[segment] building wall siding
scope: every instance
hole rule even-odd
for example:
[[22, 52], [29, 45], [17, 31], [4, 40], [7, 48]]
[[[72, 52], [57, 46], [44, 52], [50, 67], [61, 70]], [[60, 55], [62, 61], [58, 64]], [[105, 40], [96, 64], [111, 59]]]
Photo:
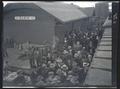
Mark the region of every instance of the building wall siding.
[[67, 23], [58, 25], [55, 26], [55, 34], [58, 38], [60, 43], [62, 43], [66, 32], [68, 32], [72, 31], [72, 22]]
[[87, 31], [87, 30], [89, 23], [89, 19], [87, 18], [85, 18], [74, 22], [73, 28], [76, 30]]
[[[45, 40], [46, 41], [49, 43], [52, 43], [53, 37], [55, 33], [54, 32], [55, 22], [53, 17], [52, 17], [47, 13], [40, 9], [38, 10], [40, 11], [36, 10], [27, 9], [23, 9], [21, 10], [11, 11], [11, 12], [6, 14], [5, 16], [4, 14], [4, 22], [3, 26], [4, 30], [4, 38], [10, 37], [13, 38], [18, 41], [21, 42], [31, 41], [33, 43], [43, 44]], [[14, 20], [14, 16], [36, 16], [36, 20], [31, 21], [27, 21], [23, 20], [22, 21]]]

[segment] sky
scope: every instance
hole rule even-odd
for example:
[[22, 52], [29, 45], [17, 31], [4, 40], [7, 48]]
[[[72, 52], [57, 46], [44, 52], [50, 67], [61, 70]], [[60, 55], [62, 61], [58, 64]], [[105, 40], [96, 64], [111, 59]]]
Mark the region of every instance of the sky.
[[72, 3], [81, 7], [94, 7], [96, 2], [97, 3], [99, 2], [93, 1], [95, 2], [89, 1], [91, 2], [85, 1], [65, 1], [64, 3], [70, 4], [71, 3]]
[[[95, 7], [96, 2], [97, 3], [100, 3], [100, 1], [62, 1], [63, 3], [70, 4], [72, 3], [76, 5], [84, 8], [87, 7]], [[15, 3], [15, 1], [3, 1], [3, 3], [4, 7], [7, 3]], [[109, 9], [111, 9], [111, 1], [109, 4]], [[29, 3], [30, 1], [24, 1], [24, 3]], [[16, 1], [19, 2], [21, 1]], [[31, 1], [31, 2], [32, 2], [33, 1]], [[105, 1], [104, 0], [104, 2], [105, 2]]]
[[[97, 3], [100, 3], [102, 1], [65, 1], [63, 2], [68, 4], [72, 3], [81, 7], [85, 7], [83, 8], [88, 7], [95, 7], [96, 2]], [[109, 3], [109, 9], [111, 9], [111, 7], [112, 3], [110, 1]]]

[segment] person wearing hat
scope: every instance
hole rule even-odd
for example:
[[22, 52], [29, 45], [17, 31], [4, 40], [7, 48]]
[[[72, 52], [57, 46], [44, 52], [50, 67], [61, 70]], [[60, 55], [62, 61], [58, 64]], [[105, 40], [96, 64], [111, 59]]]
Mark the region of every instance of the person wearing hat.
[[89, 45], [89, 51], [90, 53], [90, 49], [94, 48], [93, 47], [93, 43], [91, 37], [88, 45]]
[[47, 84], [47, 85], [51, 85], [54, 77], [55, 76], [53, 71], [49, 71], [51, 72], [48, 72], [48, 76], [45, 81]]
[[38, 86], [44, 86], [45, 84], [44, 77], [41, 75], [40, 75], [37, 77], [37, 81], [35, 85]]
[[74, 54], [74, 49], [73, 51], [72, 46], [68, 46], [68, 54], [72, 56], [73, 58]]
[[81, 51], [78, 51], [74, 57], [75, 63], [76, 61], [78, 65], [82, 67], [81, 65], [83, 65], [82, 62], [83, 64], [82, 59]]
[[47, 62], [47, 66], [51, 66], [49, 65], [53, 62], [49, 61]]
[[68, 43], [68, 41], [67, 37], [64, 37], [64, 47], [67, 47]]
[[29, 48], [27, 52], [27, 56], [29, 60], [30, 66], [32, 68], [33, 68], [35, 64], [34, 61], [35, 63], [34, 58], [34, 48], [30, 47]]
[[48, 71], [49, 73], [50, 68], [46, 66], [48, 65], [44, 63], [43, 65], [42, 63], [41, 73], [44, 78], [48, 77], [47, 76]]
[[64, 82], [64, 81], [66, 77], [67, 73], [60, 68], [58, 68], [56, 72], [56, 74], [60, 77], [60, 81], [63, 82]]
[[72, 79], [71, 77], [70, 82], [74, 85], [78, 85], [79, 83], [79, 76], [75, 75], [77, 76], [72, 76]]
[[81, 50], [82, 45], [81, 45], [79, 41], [78, 40], [74, 46], [75, 51], [77, 51]]
[[92, 37], [93, 47], [94, 51], [97, 45], [96, 44], [96, 37], [94, 33], [93, 32]]
[[42, 56], [42, 60], [41, 58], [42, 63], [48, 64], [47, 63], [47, 57], [46, 56]]
[[68, 75], [65, 82], [67, 85], [71, 85], [72, 84], [71, 80], [73, 76], [72, 74], [68, 74]]
[[88, 52], [87, 52], [85, 47], [83, 47], [82, 51], [81, 49], [81, 54], [83, 59], [86, 59]]
[[86, 38], [85, 33], [82, 40], [82, 45], [85, 46], [86, 46]]
[[30, 76], [30, 80], [31, 78], [32, 85], [35, 85], [37, 81], [37, 78], [38, 74], [36, 70], [32, 70]]
[[72, 54], [72, 50], [70, 46], [69, 53], [65, 56], [67, 57], [63, 60], [66, 60], [65, 63], [69, 68], [70, 70], [72, 66], [73, 56], [75, 55]]
[[4, 43], [3, 44], [3, 48], [2, 46], [3, 50], [3, 57], [8, 57], [7, 46], [6, 42]]
[[68, 48], [68, 50], [73, 48], [72, 47], [72, 46], [69, 45]]
[[78, 76], [74, 74], [69, 74], [66, 79], [69, 84], [75, 85], [79, 84], [79, 76]]
[[56, 65], [58, 68], [62, 68], [60, 67], [64, 64], [63, 61], [59, 55], [55, 60], [56, 61]]
[[46, 57], [47, 61], [52, 61], [53, 59], [52, 60], [52, 55], [53, 54], [49, 53], [47, 55], [47, 59]]
[[67, 50], [66, 49], [67, 53], [62, 55], [61, 58], [63, 59], [63, 63], [67, 65], [68, 66], [69, 66], [68, 63], [69, 65], [68, 60], [70, 60], [68, 57], [69, 54]]
[[[72, 69], [72, 64], [74, 60], [73, 60], [73, 58], [67, 60], [67, 63], [66, 64], [68, 66], [68, 70], [71, 70]], [[69, 57], [68, 57], [69, 58]]]
[[41, 49], [38, 49], [38, 56], [37, 60], [38, 66], [41, 66], [43, 62], [42, 57], [42, 53]]
[[58, 64], [57, 62], [57, 68], [61, 68], [62, 64], [63, 65], [65, 64], [63, 62], [59, 62]]
[[30, 78], [30, 76], [24, 75], [25, 79], [25, 85], [27, 85], [27, 86], [32, 84], [32, 82]]
[[59, 63], [63, 62], [60, 56], [58, 56], [56, 60], [57, 63]]
[[78, 58], [78, 56], [79, 56], [77, 52], [74, 54], [74, 58]]
[[88, 62], [88, 58], [89, 52], [86, 51], [85, 47], [83, 47], [82, 54], [82, 61], [84, 62]]
[[85, 73], [86, 73], [88, 69], [89, 63], [83, 62], [84, 72]]
[[4, 72], [3, 72], [5, 76], [8, 75], [8, 71], [9, 65], [8, 61], [5, 61], [5, 63], [3, 67]]
[[89, 53], [90, 45], [89, 47], [90, 39], [88, 36], [86, 39], [86, 44], [85, 48], [86, 46], [86, 51], [88, 51]]
[[61, 66], [61, 68], [63, 71], [67, 71], [68, 69], [67, 64], [66, 66], [65, 64]]
[[62, 74], [62, 70], [63, 69], [59, 68], [56, 70], [56, 74], [61, 75]]
[[91, 63], [92, 61], [92, 55], [89, 54], [88, 57], [88, 62]]
[[65, 65], [61, 66], [62, 71], [62, 75], [64, 82], [67, 76], [68, 69], [67, 65], [63, 64]]
[[56, 70], [56, 64], [57, 63], [53, 62], [49, 65], [49, 70], [55, 72]]
[[23, 45], [21, 44], [23, 43], [19, 44], [19, 49], [20, 51], [23, 50]]
[[68, 52], [65, 48], [63, 51], [63, 54], [68, 54]]
[[35, 82], [35, 86], [38, 87], [43, 87], [47, 85], [43, 80], [39, 80], [36, 84]]
[[62, 82], [64, 80], [64, 76], [61, 68], [58, 68], [56, 71], [56, 73], [60, 78]]
[[40, 64], [39, 59], [40, 61], [41, 56], [40, 58], [40, 53], [38, 49], [37, 48], [34, 52], [34, 60], [36, 64], [36, 66], [37, 68]]
[[72, 40], [72, 36], [70, 35], [68, 35], [68, 45], [72, 46], [73, 44]]
[[52, 84], [54, 84], [54, 86], [59, 85], [61, 83], [61, 79], [59, 75], [55, 75], [53, 79]]

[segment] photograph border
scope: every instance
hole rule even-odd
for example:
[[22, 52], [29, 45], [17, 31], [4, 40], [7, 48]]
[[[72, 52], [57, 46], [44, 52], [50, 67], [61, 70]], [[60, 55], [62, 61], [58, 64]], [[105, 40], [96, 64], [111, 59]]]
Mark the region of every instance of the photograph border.
[[[118, 73], [118, 70], [120, 73], [120, 69], [119, 71], [118, 68], [118, 66], [120, 62], [120, 60], [117, 59], [120, 59], [119, 54], [120, 53], [119, 48], [119, 44], [120, 46], [119, 42], [120, 38], [119, 40], [119, 32], [120, 34], [119, 29], [119, 19], [115, 19], [112, 19], [114, 18], [111, 19], [116, 21], [116, 25], [115, 23], [114, 25], [112, 20], [112, 82], [113, 82], [112, 86], [94, 86], [90, 85], [87, 87], [88, 86], [78, 87], [72, 87], [71, 88], [91, 88], [89, 87], [94, 88], [103, 88], [101, 89], [106, 88], [116, 88], [117, 84], [119, 88], [120, 84], [118, 84], [117, 78], [119, 78], [120, 80], [120, 77], [117, 76], [120, 75], [120, 74], [116, 74]], [[1, 46], [0, 54], [2, 55], [2, 39], [3, 25], [3, 15], [4, 14], [0, 14], [0, 30], [1, 28], [0, 34], [1, 38], [1, 42], [0, 46]], [[113, 2], [112, 8], [113, 6], [112, 11], [112, 18], [114, 14], [117, 13], [118, 13], [118, 18], [119, 18], [120, 14], [119, 16], [120, 10], [119, 11], [119, 6], [120, 5], [116, 6], [116, 3]], [[1, 80], [2, 80], [2, 72], [3, 64], [3, 60], [0, 61], [1, 65], [0, 68], [1, 66], [1, 71], [0, 76], [1, 74]], [[3, 3], [0, 3], [0, 8], [1, 6], [0, 11], [2, 13], [3, 11]], [[1, 82], [0, 80], [1, 86], [2, 88], [2, 81]], [[67, 87], [62, 87], [61, 88], [65, 88]], [[2, 56], [0, 56], [1, 58], [2, 60]], [[49, 87], [52, 88], [54, 88], [54, 87]], [[56, 88], [60, 88], [58, 87], [55, 87]], [[70, 87], [68, 87], [66, 88], [70, 88]], [[3, 0], [5, 1], [7, 1], [5, 0]], [[46, 0], [42, 0], [44, 1]], [[66, 1], [68, 0], [64, 0]], [[48, 88], [50, 88], [48, 87], [46, 87]], [[7, 0], [8, 1], [10, 0]]]

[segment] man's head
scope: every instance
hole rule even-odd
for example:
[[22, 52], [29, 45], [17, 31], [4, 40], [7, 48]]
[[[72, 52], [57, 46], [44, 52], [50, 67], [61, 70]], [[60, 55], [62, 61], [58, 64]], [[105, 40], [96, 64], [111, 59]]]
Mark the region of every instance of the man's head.
[[56, 60], [56, 62], [61, 63], [62, 63], [62, 60], [59, 56]]
[[85, 47], [83, 47], [83, 50], [85, 50]]
[[51, 63], [50, 66], [50, 68], [55, 68], [56, 64], [55, 66], [55, 63]]
[[74, 56], [76, 59], [78, 57], [78, 53], [75, 53]]
[[72, 71], [68, 71], [68, 75], [72, 75], [73, 72]]
[[67, 54], [68, 52], [69, 51], [65, 50], [64, 49], [63, 54]]
[[90, 59], [92, 59], [92, 55], [89, 54], [88, 57], [88, 59], [92, 60]]
[[53, 73], [55, 72], [52, 71], [48, 72], [49, 77], [50, 76], [53, 76], [55, 74]]
[[81, 54], [81, 51], [77, 51], [77, 54]]
[[52, 54], [48, 53], [48, 57], [51, 57], [51, 55]]
[[49, 64], [51, 64], [51, 61], [46, 62]]
[[43, 69], [44, 68], [48, 66], [46, 64], [42, 64]]
[[79, 43], [81, 42], [77, 41], [77, 45], [81, 44]]
[[71, 49], [73, 47], [69, 46], [68, 45], [68, 49]]
[[62, 65], [61, 69], [66, 71], [67, 69], [68, 71], [68, 66], [64, 64], [65, 65]]

